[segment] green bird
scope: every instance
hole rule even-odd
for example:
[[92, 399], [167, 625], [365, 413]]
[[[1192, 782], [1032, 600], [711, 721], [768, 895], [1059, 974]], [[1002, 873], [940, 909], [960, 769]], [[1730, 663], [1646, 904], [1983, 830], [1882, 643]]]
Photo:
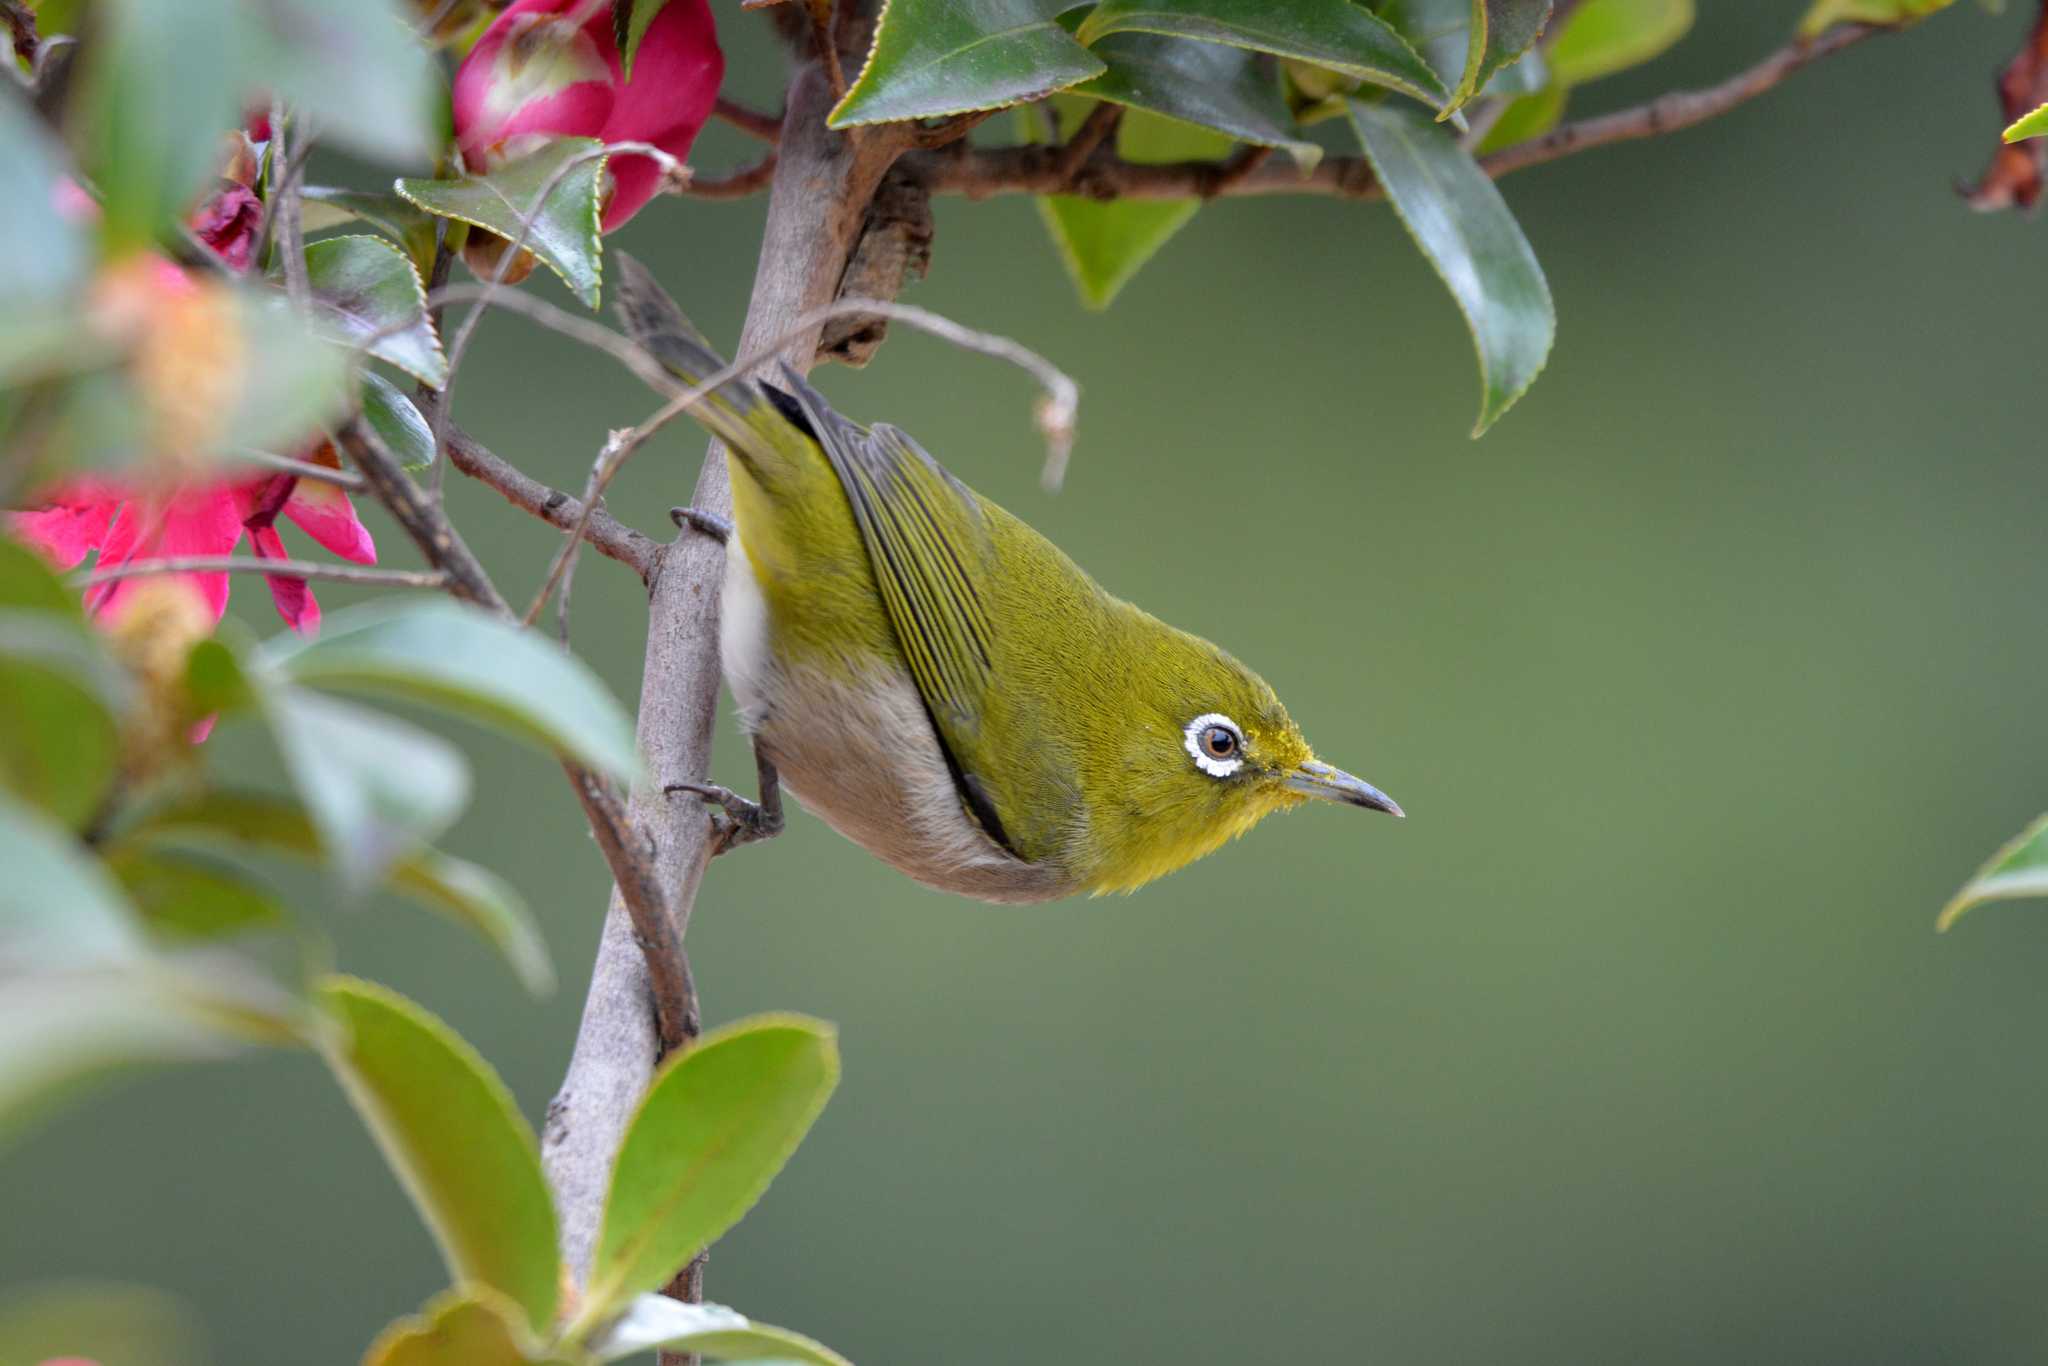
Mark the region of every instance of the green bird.
[[[721, 614], [721, 663], [763, 776], [759, 804], [714, 785], [680, 785], [725, 808], [719, 848], [780, 830], [779, 780], [839, 832], [925, 885], [979, 899], [1015, 903], [1133, 889], [1209, 853], [1269, 815], [1317, 797], [1401, 816], [1398, 804], [1369, 783], [1318, 760], [1270, 686], [1224, 651], [1111, 595], [1044, 537], [955, 478], [905, 433], [885, 423], [863, 428], [836, 412], [787, 366], [778, 386], [741, 379], [722, 384], [688, 411], [726, 445], [734, 507], [731, 527], [681, 508], [676, 515], [728, 540]], [[694, 387], [726, 366], [641, 265], [621, 255], [619, 310], [629, 334], [668, 370]]]

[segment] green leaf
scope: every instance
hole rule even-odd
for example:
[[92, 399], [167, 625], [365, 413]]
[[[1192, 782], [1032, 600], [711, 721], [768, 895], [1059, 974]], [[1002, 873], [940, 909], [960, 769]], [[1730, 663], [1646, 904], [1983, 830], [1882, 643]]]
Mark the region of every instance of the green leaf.
[[197, 1366], [206, 1360], [201, 1324], [195, 1312], [171, 1294], [142, 1286], [89, 1281], [53, 1281], [11, 1289], [0, 1302], [0, 1361], [9, 1365], [81, 1358], [111, 1366]]
[[889, 0], [882, 11], [864, 69], [826, 120], [835, 129], [864, 124], [938, 117], [1032, 101], [1102, 74], [1106, 67], [1057, 22], [1058, 12], [1071, 6], [1069, 0]]
[[1839, 23], [1864, 23], [1895, 27], [1910, 24], [1947, 7], [1954, 0], [1816, 0], [1802, 20], [1798, 31], [1801, 38], [1811, 38]]
[[418, 271], [429, 268], [435, 251], [438, 219], [393, 192], [367, 192], [328, 186], [310, 186], [302, 190], [302, 224], [307, 233], [323, 232], [359, 221], [378, 229], [399, 244]]
[[344, 1037], [326, 1046], [327, 1059], [430, 1229], [456, 1282], [489, 1287], [513, 1301], [535, 1333], [545, 1333], [552, 1324], [561, 1286], [555, 1214], [540, 1165], [536, 1139], [497, 1073], [447, 1025], [410, 1000], [386, 988], [353, 977], [327, 977], [316, 993], [326, 1010], [345, 1027]]
[[1482, 156], [1546, 134], [1558, 125], [1566, 108], [1570, 93], [1566, 87], [1554, 85], [1542, 91], [1515, 99], [1508, 104], [1475, 150]]
[[1038, 205], [1068, 272], [1088, 309], [1104, 310], [1150, 258], [1199, 211], [1199, 200], [1124, 200], [1102, 201], [1076, 196], [1039, 196]]
[[290, 679], [303, 684], [370, 690], [442, 706], [469, 720], [487, 724], [628, 781], [638, 776], [641, 765], [631, 719], [594, 673], [575, 656], [538, 633], [475, 608], [443, 599], [397, 605], [371, 604], [330, 616], [316, 638], [282, 634], [266, 644], [264, 655]]
[[87, 265], [86, 234], [66, 220], [57, 212], [56, 188], [63, 176], [64, 152], [24, 99], [17, 97], [11, 89], [0, 89], [0, 185], [8, 188], [0, 197], [0, 331], [11, 331], [31, 300], [59, 297], [75, 286]]
[[245, 18], [240, 0], [108, 0], [94, 7], [94, 35], [83, 51], [87, 67], [78, 108], [79, 160], [103, 196], [102, 234], [113, 252], [148, 246], [175, 227], [216, 166], [220, 133], [240, 122]]
[[1556, 329], [1549, 289], [1533, 253], [1500, 194], [1451, 132], [1400, 106], [1350, 101], [1352, 120], [1375, 173], [1414, 240], [1444, 280], [1465, 318], [1477, 348], [1482, 382], [1482, 405], [1473, 435], [1481, 434], [1528, 389], [1546, 361]]
[[1996, 852], [1970, 879], [1941, 911], [1936, 924], [1939, 932], [1949, 928], [1966, 912], [1989, 901], [2048, 896], [2048, 815], [2043, 815]]
[[254, 703], [256, 695], [233, 650], [220, 639], [209, 638], [196, 643], [186, 656], [183, 684], [187, 703], [194, 714], [207, 715], [239, 711]]
[[[442, 180], [400, 179], [395, 187], [404, 198], [428, 213], [484, 228], [509, 240], [518, 240], [560, 277], [565, 285], [589, 308], [598, 308], [602, 275], [600, 209], [604, 167], [603, 144], [592, 138], [568, 138], [555, 141], [482, 177]], [[555, 188], [540, 199], [551, 182]], [[531, 231], [521, 230], [530, 219]]]
[[419, 1315], [406, 1317], [389, 1325], [365, 1355], [362, 1366], [522, 1366], [538, 1357], [539, 1349], [523, 1322], [520, 1308], [505, 1297], [478, 1285], [449, 1290], [431, 1301]]
[[2005, 142], [2010, 143], [2036, 137], [2048, 136], [2048, 103], [2017, 120], [2005, 129], [2002, 136]]
[[363, 417], [407, 470], [419, 470], [431, 466], [434, 456], [434, 441], [431, 427], [409, 397], [379, 375], [366, 371], [362, 377], [361, 396]]
[[304, 255], [320, 322], [346, 347], [367, 347], [367, 352], [437, 389], [447, 380], [447, 360], [429, 314], [424, 284], [405, 253], [380, 237], [357, 235], [326, 238], [308, 245]]
[[839, 1067], [835, 1033], [828, 1024], [795, 1016], [760, 1016], [713, 1032], [663, 1066], [621, 1140], [579, 1322], [587, 1329], [621, 1311], [638, 1296], [659, 1288], [696, 1253], [730, 1228], [759, 1197], [802, 1139], [836, 1085]]
[[1435, 108], [1443, 104], [1447, 95], [1435, 72], [1397, 31], [1362, 6], [1330, 0], [1101, 0], [1081, 23], [1077, 37], [1090, 46], [1112, 33], [1145, 32], [1224, 44], [1300, 60], [1414, 96]]
[[621, 56], [622, 78], [630, 80], [637, 53], [653, 20], [667, 4], [667, 0], [614, 0], [615, 21], [623, 15], [622, 33], [618, 45]]
[[108, 865], [148, 927], [163, 941], [197, 942], [223, 939], [257, 930], [275, 929], [289, 922], [285, 908], [274, 894], [215, 862], [180, 853], [131, 851], [108, 858]]
[[68, 587], [42, 556], [21, 543], [0, 536], [0, 608], [18, 608], [54, 615], [69, 623], [80, 624], [84, 622], [81, 596], [76, 590]]
[[1694, 20], [1694, 0], [1585, 0], [1571, 12], [1545, 51], [1554, 85], [1565, 87], [1578, 85], [1639, 65], [1664, 53], [1688, 32]]
[[1259, 56], [1243, 48], [1140, 33], [1106, 36], [1092, 51], [1108, 65], [1105, 74], [1074, 88], [1072, 93], [1114, 102], [1213, 130], [1241, 142], [1286, 149], [1305, 172], [1315, 166], [1323, 154], [1320, 145], [1293, 136], [1293, 122], [1270, 66]]
[[1469, 43], [1466, 68], [1452, 100], [1452, 108], [1462, 105], [1486, 88], [1495, 73], [1510, 65], [1533, 47], [1550, 16], [1551, 0], [1470, 0]]
[[220, 447], [228, 456], [245, 449], [294, 450], [348, 410], [350, 394], [348, 358], [331, 343], [322, 339], [305, 317], [294, 311], [281, 293], [272, 290], [238, 289], [237, 304], [246, 368], [236, 404], [223, 420]]
[[238, 1052], [239, 1042], [191, 1012], [152, 978], [124, 972], [85, 972], [12, 980], [0, 995], [0, 1139], [11, 1138], [90, 1083], [127, 1069], [148, 1065], [213, 1060]]
[[120, 754], [119, 717], [127, 711], [133, 692], [132, 681], [108, 655], [100, 637], [66, 613], [0, 607], [0, 717], [0, 785], [72, 829], [81, 829], [97, 813], [116, 775]]
[[382, 714], [300, 689], [275, 684], [263, 690], [264, 711], [296, 787], [320, 833], [322, 845], [346, 888], [359, 892], [382, 881], [395, 863], [416, 853], [455, 820], [469, 794], [469, 772], [460, 753], [440, 737]]
[[[488, 870], [431, 849], [422, 849], [395, 862], [386, 878], [389, 885], [448, 915], [484, 936], [504, 955], [529, 991], [541, 995], [553, 989], [554, 976], [544, 939], [517, 891]], [[245, 793], [213, 792], [155, 812], [122, 836], [113, 857], [126, 857], [128, 851], [170, 846], [233, 844], [319, 862], [326, 856], [318, 832], [304, 810], [284, 798]]]
[[322, 140], [383, 162], [422, 163], [434, 155], [435, 101], [445, 98], [430, 53], [414, 32], [416, 17], [395, 0], [264, 0], [242, 6], [263, 82], [314, 123]]
[[693, 1353], [710, 1360], [743, 1361], [772, 1360], [819, 1366], [850, 1366], [843, 1357], [821, 1344], [800, 1335], [749, 1320], [746, 1316], [721, 1305], [685, 1303], [660, 1295], [642, 1295], [631, 1302], [623, 1316], [608, 1326], [589, 1349], [607, 1361], [658, 1349], [679, 1353]]
[[0, 914], [0, 970], [7, 972], [69, 970], [129, 964], [141, 959], [146, 947], [132, 911], [117, 883], [70, 833], [10, 796], [0, 796]]

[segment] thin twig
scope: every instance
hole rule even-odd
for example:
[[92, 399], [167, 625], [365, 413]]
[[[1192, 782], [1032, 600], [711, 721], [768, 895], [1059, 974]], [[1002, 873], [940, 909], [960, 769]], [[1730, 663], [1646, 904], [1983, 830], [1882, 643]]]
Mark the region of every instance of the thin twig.
[[1115, 130], [1121, 121], [1123, 106], [1105, 101], [1097, 104], [1066, 142], [1058, 150], [1054, 159], [1054, 174], [1062, 185], [1071, 185], [1084, 164]]
[[428, 295], [430, 304], [475, 300], [515, 312], [563, 336], [607, 354], [652, 387], [664, 390], [673, 386], [673, 376], [630, 339], [605, 326], [558, 307], [534, 295], [501, 290], [493, 293], [487, 285], [449, 284]]
[[585, 495], [583, 515], [557, 555], [524, 618], [534, 622], [577, 552], [594, 508], [627, 459], [655, 433], [721, 386], [771, 359], [791, 340], [835, 318], [850, 315], [878, 315], [915, 327], [958, 347], [1008, 361], [1031, 373], [1046, 391], [1034, 413], [1035, 422], [1047, 443], [1047, 458], [1041, 478], [1046, 489], [1056, 490], [1063, 480], [1072, 443], [1079, 396], [1078, 383], [1043, 356], [1006, 337], [971, 329], [924, 308], [876, 299], [845, 298], [806, 312], [760, 345], [694, 387], [680, 393], [637, 427], [615, 431], [602, 450]]
[[993, 108], [971, 111], [957, 115], [940, 123], [928, 125], [908, 125], [908, 142], [911, 147], [924, 150], [933, 150], [957, 143], [971, 130], [1001, 111]]
[[457, 470], [500, 493], [511, 504], [561, 531], [571, 531], [582, 521], [584, 538], [600, 553], [631, 568], [644, 582], [651, 577], [660, 543], [621, 522], [599, 507], [584, 521], [584, 503], [529, 476], [482, 445], [452, 422], [447, 431], [446, 452]]
[[716, 100], [712, 110], [714, 115], [749, 135], [770, 143], [780, 141], [783, 119], [781, 114], [770, 115], [751, 109], [720, 95]]
[[363, 477], [349, 471], [259, 450], [245, 449], [238, 452], [236, 458], [242, 462], [316, 482], [332, 485], [347, 491], [360, 491], [366, 487]]
[[747, 197], [767, 187], [772, 180], [777, 158], [772, 151], [752, 165], [738, 169], [722, 177], [703, 178], [694, 176], [682, 192], [686, 197], [709, 200], [727, 200]]
[[269, 576], [376, 586], [414, 588], [442, 588], [448, 584], [448, 575], [439, 571], [403, 571], [336, 563], [239, 556], [178, 556], [128, 562], [90, 573], [83, 581], [86, 588], [133, 577], [172, 573], [259, 573]]
[[[270, 211], [277, 231], [287, 292], [295, 307], [302, 312], [310, 309], [311, 295], [307, 268], [299, 192], [303, 180], [305, 161], [302, 155], [296, 162], [290, 156], [284, 103], [273, 98], [270, 111], [272, 139], [271, 156], [282, 162], [286, 168], [274, 191], [276, 202]], [[309, 152], [312, 140], [309, 132], [304, 139]], [[306, 131], [294, 128], [292, 134]]]
[[842, 65], [834, 28], [834, 0], [810, 0], [807, 7], [811, 18], [815, 45], [822, 59], [835, 100], [843, 100], [848, 89]]
[[[1551, 133], [1481, 158], [1478, 164], [1491, 178], [1616, 142], [1671, 133], [1717, 117], [1773, 89], [1798, 70], [1878, 33], [1895, 31], [1887, 26], [1840, 24], [1809, 40], [1794, 41], [1723, 83], [1702, 90], [1673, 92], [1640, 106], [1563, 125]], [[1128, 199], [1305, 194], [1360, 200], [1380, 199], [1384, 192], [1362, 157], [1326, 157], [1307, 175], [1285, 163], [1269, 161], [1231, 183], [1223, 184], [1224, 164], [1206, 161], [1142, 164], [1094, 156], [1084, 163], [1078, 188], [1087, 193]], [[976, 198], [1008, 193], [1058, 194], [1074, 188], [1060, 168], [1059, 149], [1029, 146], [958, 149], [947, 156], [924, 155], [918, 165], [932, 191], [960, 193]]]

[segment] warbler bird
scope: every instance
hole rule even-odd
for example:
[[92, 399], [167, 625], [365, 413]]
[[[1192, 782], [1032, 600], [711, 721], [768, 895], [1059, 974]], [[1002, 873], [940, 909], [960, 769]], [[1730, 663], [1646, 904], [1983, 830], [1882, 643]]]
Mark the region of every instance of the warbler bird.
[[[778, 779], [838, 831], [923, 884], [987, 901], [1024, 902], [1133, 889], [1208, 853], [1271, 814], [1315, 797], [1400, 815], [1397, 804], [1373, 785], [1318, 760], [1270, 686], [1226, 652], [1109, 594], [1047, 539], [955, 478], [905, 433], [884, 423], [864, 428], [837, 413], [787, 365], [776, 385], [741, 379], [722, 384], [687, 411], [726, 445], [734, 508], [731, 528], [681, 508], [677, 516], [728, 537], [721, 609], [721, 663], [763, 774], [760, 804], [713, 785], [680, 785], [726, 808], [726, 843], [780, 829]], [[620, 255], [619, 313], [634, 340], [691, 387], [726, 367], [641, 264]]]

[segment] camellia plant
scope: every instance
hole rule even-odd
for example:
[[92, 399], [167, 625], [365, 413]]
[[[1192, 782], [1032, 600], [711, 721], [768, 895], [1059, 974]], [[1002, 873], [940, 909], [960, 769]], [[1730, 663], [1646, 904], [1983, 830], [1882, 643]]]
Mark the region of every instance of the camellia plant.
[[[1786, 43], [1723, 84], [1573, 121], [1585, 87], [1659, 56], [1691, 27], [1692, 0], [774, 0], [0, 0], [12, 52], [0, 91], [0, 1011], [0, 1138], [114, 1070], [292, 1046], [323, 1058], [436, 1239], [451, 1283], [367, 1347], [372, 1364], [590, 1362], [654, 1350], [726, 1359], [842, 1360], [821, 1344], [702, 1301], [702, 1250], [745, 1214], [803, 1137], [837, 1082], [834, 1031], [803, 1016], [764, 1016], [703, 1033], [682, 941], [701, 876], [730, 829], [666, 793], [705, 782], [717, 677], [713, 624], [726, 465], [708, 460], [672, 540], [649, 537], [604, 509], [604, 488], [642, 443], [700, 398], [629, 336], [518, 288], [542, 266], [589, 312], [604, 304], [606, 234], [642, 214], [687, 219], [692, 200], [774, 191], [739, 367], [864, 361], [898, 321], [1025, 366], [1047, 390], [1038, 412], [1054, 483], [1076, 424], [1074, 382], [1017, 344], [893, 302], [932, 258], [931, 196], [1030, 194], [1085, 306], [1101, 308], [1196, 215], [1248, 194], [1390, 202], [1472, 332], [1481, 383], [1474, 435], [1502, 420], [1546, 364], [1560, 307], [1496, 180], [1513, 171], [1622, 140], [1673, 133], [1763, 95], [1807, 65], [1917, 22], [1945, 0], [1830, 0], [1785, 12]], [[599, 979], [560, 1101], [537, 1136], [487, 1063], [421, 1004], [333, 970], [318, 921], [250, 870], [251, 854], [311, 861], [351, 894], [388, 886], [474, 929], [528, 990], [553, 984], [539, 935], [513, 887], [434, 846], [467, 801], [469, 767], [455, 745], [375, 704], [392, 699], [488, 726], [556, 756], [615, 883]], [[481, 313], [496, 306], [600, 351], [649, 384], [663, 406], [609, 438], [581, 492], [558, 491], [470, 437], [454, 418], [454, 387]], [[588, 545], [649, 585], [648, 657], [639, 726], [565, 645], [534, 628]], [[529, 599], [511, 600], [470, 551], [439, 494], [451, 468], [562, 534]], [[2039, 197], [2047, 47], [2035, 45], [2000, 86], [2014, 128], [1970, 201], [1994, 208]], [[787, 48], [784, 108], [757, 112], [722, 97], [721, 25], [773, 24]], [[67, 1293], [69, 1313], [0, 1314], [0, 1361], [88, 1355], [116, 1300]], [[211, 732], [232, 725], [265, 737], [290, 787], [255, 791], [209, 762]], [[2040, 891], [2046, 835], [2036, 826], [1962, 900]], [[759, 163], [704, 177], [687, 159], [713, 116], [762, 141]], [[234, 581], [260, 575], [287, 629], [263, 642], [222, 618]], [[321, 618], [316, 582], [388, 587], [392, 599]], [[412, 546], [424, 569], [382, 566], [379, 543]]]

